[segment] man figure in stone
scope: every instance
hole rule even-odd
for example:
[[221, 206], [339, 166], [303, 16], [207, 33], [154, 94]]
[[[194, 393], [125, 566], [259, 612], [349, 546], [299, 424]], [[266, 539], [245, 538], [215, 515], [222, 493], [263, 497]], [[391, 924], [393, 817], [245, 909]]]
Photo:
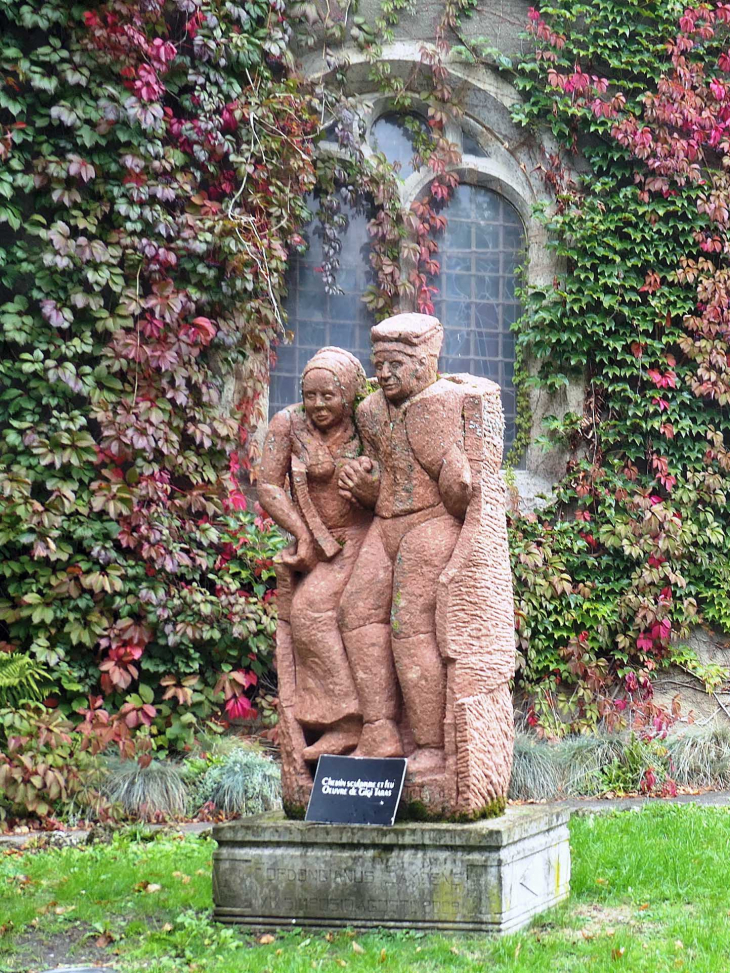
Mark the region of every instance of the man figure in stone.
[[458, 386], [437, 378], [437, 364], [444, 329], [435, 317], [415, 313], [395, 315], [372, 328], [373, 360], [380, 389], [361, 402], [356, 417], [365, 455], [349, 462], [340, 475], [340, 489], [350, 500], [374, 509], [375, 515], [340, 603], [339, 621], [363, 713], [363, 731], [355, 755], [388, 757], [409, 753], [409, 771], [435, 775], [444, 769], [444, 720], [446, 705], [446, 672], [436, 636], [436, 601], [438, 581], [455, 548], [472, 491], [470, 467], [463, 448], [464, 431]]

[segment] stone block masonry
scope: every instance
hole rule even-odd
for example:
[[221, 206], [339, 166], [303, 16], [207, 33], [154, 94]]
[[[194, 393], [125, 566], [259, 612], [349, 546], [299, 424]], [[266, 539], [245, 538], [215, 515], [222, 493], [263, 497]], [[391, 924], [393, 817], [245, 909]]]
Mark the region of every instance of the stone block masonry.
[[287, 820], [279, 812], [216, 826], [212, 833], [219, 845], [214, 855], [213, 888], [216, 920], [227, 923], [239, 923], [255, 928], [336, 927], [412, 929], [506, 933], [524, 927], [533, 917], [562, 901], [569, 894], [570, 860], [566, 809], [511, 806], [500, 818], [465, 824], [403, 823], [388, 827], [319, 825]]

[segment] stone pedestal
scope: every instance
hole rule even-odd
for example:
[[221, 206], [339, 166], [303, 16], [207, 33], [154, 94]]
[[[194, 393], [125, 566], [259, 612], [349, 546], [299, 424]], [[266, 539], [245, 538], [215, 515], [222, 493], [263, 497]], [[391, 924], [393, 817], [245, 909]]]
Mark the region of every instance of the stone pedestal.
[[213, 890], [216, 920], [259, 928], [303, 926], [317, 928], [353, 927], [464, 931], [511, 932], [527, 924], [532, 917], [562, 901], [569, 894], [570, 858], [566, 810], [511, 806], [502, 817], [468, 824], [403, 823], [390, 827], [319, 825], [287, 820], [278, 812], [220, 825], [212, 830], [219, 847], [214, 854]]

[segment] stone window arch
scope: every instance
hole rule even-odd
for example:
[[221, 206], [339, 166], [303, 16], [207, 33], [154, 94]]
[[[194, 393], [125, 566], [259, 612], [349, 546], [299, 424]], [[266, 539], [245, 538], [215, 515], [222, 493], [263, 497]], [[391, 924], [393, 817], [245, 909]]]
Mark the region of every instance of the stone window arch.
[[[448, 226], [438, 239], [440, 274], [434, 282], [439, 291], [434, 300], [435, 312], [446, 328], [441, 362], [444, 372], [464, 371], [490, 378], [501, 385], [505, 415], [505, 448], [514, 441], [516, 426], [516, 396], [514, 386], [514, 336], [510, 328], [522, 312], [514, 293], [518, 270], [525, 258], [526, 239], [523, 215], [515, 205], [516, 193], [493, 175], [484, 136], [477, 124], [467, 119], [462, 125], [451, 125], [446, 135], [462, 148], [460, 183], [444, 210]], [[277, 348], [277, 365], [271, 371], [269, 415], [300, 398], [298, 383], [303, 365], [318, 347], [332, 343], [356, 353], [370, 375], [369, 327], [375, 322], [360, 299], [371, 280], [366, 213], [350, 211], [342, 204], [349, 221], [343, 235], [337, 284], [345, 293], [328, 298], [316, 269], [321, 263], [321, 229], [316, 220], [307, 228], [308, 252], [291, 260], [285, 308], [293, 343]], [[362, 147], [366, 156], [379, 151], [400, 170], [402, 207], [406, 208], [424, 192], [434, 175], [426, 165], [416, 166], [420, 126], [426, 132], [426, 106], [415, 95], [407, 109], [397, 110], [388, 99], [375, 96], [363, 100], [363, 117], [353, 123], [364, 135]], [[402, 300], [400, 310], [411, 310]], [[323, 148], [336, 149], [325, 141]]]

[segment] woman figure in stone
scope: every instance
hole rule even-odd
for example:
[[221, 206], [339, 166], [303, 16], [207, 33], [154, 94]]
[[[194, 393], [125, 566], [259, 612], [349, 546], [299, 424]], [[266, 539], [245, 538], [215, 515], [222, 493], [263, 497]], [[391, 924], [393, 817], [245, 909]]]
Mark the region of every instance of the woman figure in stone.
[[[340, 495], [337, 482], [343, 466], [362, 451], [353, 420], [355, 400], [365, 393], [365, 372], [356, 358], [342, 349], [330, 347], [322, 349], [306, 364], [302, 376], [302, 402], [277, 412], [269, 425], [259, 471], [258, 489], [260, 503], [275, 522], [294, 537], [294, 543], [281, 554], [281, 563], [289, 571], [278, 574], [291, 584], [291, 607], [281, 604], [280, 616], [289, 614], [290, 634], [280, 623], [277, 644], [281, 704], [288, 705], [282, 694], [282, 679], [293, 677], [293, 699], [288, 700], [295, 719], [304, 732], [302, 756], [305, 761], [315, 761], [322, 753], [341, 754], [354, 750], [360, 738], [362, 719], [357, 693], [337, 621], [337, 609], [372, 516]], [[284, 659], [289, 672], [282, 673], [282, 657], [288, 653], [290, 639], [293, 667]]]

